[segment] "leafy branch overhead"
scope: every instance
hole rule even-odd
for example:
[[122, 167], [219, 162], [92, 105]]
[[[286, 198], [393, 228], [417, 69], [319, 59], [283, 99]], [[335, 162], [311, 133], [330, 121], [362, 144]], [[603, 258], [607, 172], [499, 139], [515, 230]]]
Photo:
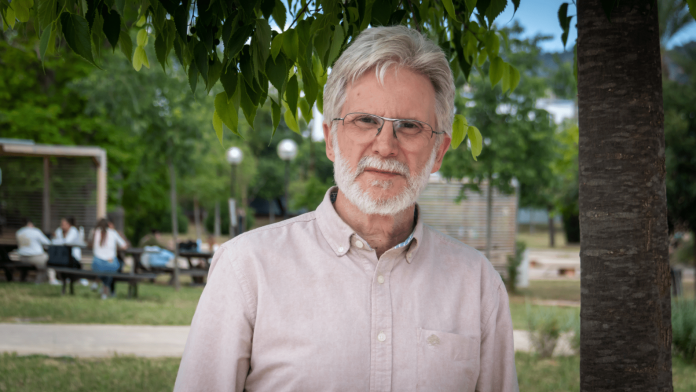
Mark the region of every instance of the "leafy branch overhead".
[[[371, 26], [403, 24], [417, 29], [437, 41], [449, 60], [455, 77], [469, 78], [472, 68], [488, 74], [492, 85], [501, 84], [503, 91], [513, 91], [519, 82], [520, 72], [500, 57], [501, 43], [508, 43], [504, 32], [497, 31], [493, 22], [509, 6], [518, 9], [521, 0], [185, 0], [0, 0], [2, 27], [36, 34], [40, 39], [39, 52], [42, 60], [53, 53], [57, 44], [63, 42], [86, 61], [98, 67], [102, 49], [120, 50], [137, 71], [151, 66], [145, 47], [153, 45], [157, 61], [163, 69], [171, 65], [171, 52], [187, 72], [191, 91], [202, 88], [210, 92], [219, 81], [224, 91], [216, 95], [212, 123], [220, 140], [224, 125], [237, 134], [239, 108], [252, 128], [258, 107], [270, 99], [274, 127], [278, 127], [283, 106], [285, 123], [298, 134], [300, 115], [309, 122], [314, 104], [322, 111], [324, 86], [328, 70], [344, 49], [365, 29]], [[474, 155], [481, 150], [481, 136], [476, 128], [462, 127], [455, 128], [455, 139], [468, 135]], [[136, 36], [135, 46], [130, 32]]]

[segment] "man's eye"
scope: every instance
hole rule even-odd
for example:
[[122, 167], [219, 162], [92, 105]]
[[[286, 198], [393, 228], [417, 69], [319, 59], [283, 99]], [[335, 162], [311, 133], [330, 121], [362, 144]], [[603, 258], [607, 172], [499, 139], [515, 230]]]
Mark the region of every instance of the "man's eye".
[[363, 123], [366, 124], [377, 124], [377, 122], [375, 118], [367, 116], [363, 116], [365, 117], [360, 117], [355, 120], [357, 122]]

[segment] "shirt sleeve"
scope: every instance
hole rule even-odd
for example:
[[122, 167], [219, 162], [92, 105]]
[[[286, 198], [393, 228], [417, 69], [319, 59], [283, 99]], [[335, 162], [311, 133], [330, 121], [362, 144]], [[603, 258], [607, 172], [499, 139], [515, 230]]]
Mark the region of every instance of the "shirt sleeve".
[[64, 239], [64, 243], [69, 244], [74, 244], [79, 242], [79, 234], [76, 228], [75, 227], [71, 227], [68, 231]]
[[40, 243], [46, 245], [50, 245], [51, 243], [51, 242], [42, 231], [38, 230], [37, 231], [37, 238]]
[[235, 269], [236, 254], [225, 245], [214, 255], [206, 286], [199, 301], [193, 320], [180, 365], [174, 391], [243, 391], [250, 364], [253, 321], [248, 286], [245, 280]]
[[508, 296], [504, 286], [501, 281], [495, 293], [491, 293], [496, 299], [493, 304], [490, 314], [482, 330], [480, 359], [481, 357], [480, 372], [476, 388], [476, 392], [518, 392], [519, 390], [515, 365], [513, 330], [509, 305]]
[[114, 230], [112, 232], [115, 236], [116, 241], [117, 245], [121, 247], [125, 247], [126, 245], [126, 243], [120, 235], [119, 233]]

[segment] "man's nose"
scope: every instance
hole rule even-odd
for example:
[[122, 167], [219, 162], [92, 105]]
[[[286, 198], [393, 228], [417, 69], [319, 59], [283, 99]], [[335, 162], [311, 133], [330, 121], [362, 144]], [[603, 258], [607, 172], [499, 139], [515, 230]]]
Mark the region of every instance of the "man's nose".
[[372, 146], [373, 152], [385, 157], [392, 157], [398, 155], [398, 141], [395, 136], [393, 125], [393, 122], [389, 121], [385, 121], [380, 133], [376, 136]]

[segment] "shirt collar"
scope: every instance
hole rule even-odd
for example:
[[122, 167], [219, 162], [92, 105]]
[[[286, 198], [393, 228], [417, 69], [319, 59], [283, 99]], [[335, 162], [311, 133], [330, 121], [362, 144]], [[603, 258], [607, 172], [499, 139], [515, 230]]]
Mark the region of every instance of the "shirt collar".
[[[318, 207], [316, 211], [316, 216], [318, 224], [322, 234], [338, 257], [346, 254], [352, 245], [350, 236], [357, 235], [353, 229], [340, 218], [333, 205], [338, 188], [335, 186], [328, 189], [322, 202]], [[407, 248], [412, 254], [418, 246], [423, 234], [423, 224], [419, 216], [419, 208], [416, 203], [416, 224], [413, 231], [405, 241], [395, 246], [393, 249]]]

